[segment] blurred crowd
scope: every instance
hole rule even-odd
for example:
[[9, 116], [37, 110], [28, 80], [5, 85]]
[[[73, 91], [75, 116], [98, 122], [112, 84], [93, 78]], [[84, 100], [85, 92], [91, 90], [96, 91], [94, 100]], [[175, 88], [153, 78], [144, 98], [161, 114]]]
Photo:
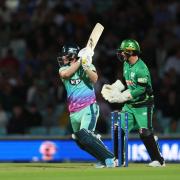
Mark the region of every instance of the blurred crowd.
[[68, 122], [68, 114], [66, 104], [66, 94], [62, 83], [58, 75], [58, 65], [56, 58], [63, 45], [68, 42], [74, 42], [83, 48], [94, 25], [99, 22], [104, 25], [105, 29], [95, 51], [94, 59], [94, 63], [98, 71], [99, 79], [95, 86], [98, 102], [100, 106], [100, 117], [97, 126], [97, 131], [103, 134], [109, 134], [110, 130], [110, 112], [121, 108], [121, 105], [108, 103], [103, 100], [100, 92], [103, 84], [108, 83], [112, 83], [118, 78], [122, 78], [122, 63], [117, 60], [116, 55], [116, 50], [120, 43], [125, 38], [135, 38], [140, 44], [142, 53], [141, 56], [150, 69], [151, 73], [155, 97], [155, 111], [153, 119], [154, 127], [156, 132], [164, 134], [175, 133], [180, 133], [180, 69], [180, 0], [123, 0], [119, 1], [115, 0], [10, 0], [1, 0], [0, 3], [0, 135], [39, 134], [65, 135], [71, 133], [71, 128]]

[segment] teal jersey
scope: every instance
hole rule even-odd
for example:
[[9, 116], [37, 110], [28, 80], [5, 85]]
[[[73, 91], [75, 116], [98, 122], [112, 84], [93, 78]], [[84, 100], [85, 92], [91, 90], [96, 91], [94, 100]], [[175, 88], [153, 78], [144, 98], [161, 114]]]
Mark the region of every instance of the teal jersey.
[[124, 64], [123, 71], [123, 75], [125, 79], [127, 86], [130, 91], [130, 92], [132, 96], [134, 98], [127, 103], [139, 103], [146, 102], [151, 99], [153, 98], [153, 93], [151, 79], [149, 71], [145, 63], [140, 59], [139, 58], [135, 64], [129, 64], [129, 63], [125, 61]]
[[[64, 85], [67, 92], [67, 99], [69, 112], [75, 112], [79, 111], [87, 106], [96, 102], [95, 91], [93, 85], [93, 83], [91, 82], [86, 74], [82, 68], [81, 66], [69, 79], [62, 79], [62, 81]], [[59, 71], [60, 72], [64, 70], [70, 66], [68, 65], [67, 65], [60, 68]], [[92, 64], [90, 68], [95, 71], [96, 70], [95, 68]]]

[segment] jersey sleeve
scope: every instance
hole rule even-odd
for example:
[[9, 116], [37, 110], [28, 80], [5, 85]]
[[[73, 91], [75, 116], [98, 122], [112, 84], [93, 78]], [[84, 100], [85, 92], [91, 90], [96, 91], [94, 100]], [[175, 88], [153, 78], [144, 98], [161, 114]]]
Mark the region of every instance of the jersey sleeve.
[[[93, 72], [96, 72], [96, 69], [94, 65], [92, 64], [91, 63], [90, 68]], [[89, 77], [85, 72], [84, 76], [85, 74], [85, 79], [88, 81], [90, 81]]]
[[91, 70], [96, 72], [96, 69], [94, 65], [92, 64], [91, 63], [90, 68]]
[[67, 66], [61, 66], [63, 67], [59, 68], [59, 73], [68, 68]]
[[145, 92], [148, 81], [148, 73], [144, 68], [140, 68], [136, 74], [136, 80], [137, 82], [136, 87], [135, 89], [131, 91], [131, 94], [133, 98], [136, 98]]
[[[59, 73], [68, 68], [68, 66], [61, 66], [63, 67], [59, 68]], [[64, 79], [61, 77], [62, 82], [64, 82]]]

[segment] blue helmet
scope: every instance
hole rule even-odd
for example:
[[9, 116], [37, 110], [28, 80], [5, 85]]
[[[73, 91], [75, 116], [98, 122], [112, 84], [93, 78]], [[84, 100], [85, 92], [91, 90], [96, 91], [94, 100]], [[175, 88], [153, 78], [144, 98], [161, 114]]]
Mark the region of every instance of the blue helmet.
[[58, 57], [57, 58], [59, 65], [62, 66], [64, 65], [63, 58], [64, 57], [66, 57], [68, 60], [70, 62], [75, 59], [77, 59], [80, 48], [75, 44], [65, 44], [62, 48], [61, 53], [60, 51], [60, 56]]

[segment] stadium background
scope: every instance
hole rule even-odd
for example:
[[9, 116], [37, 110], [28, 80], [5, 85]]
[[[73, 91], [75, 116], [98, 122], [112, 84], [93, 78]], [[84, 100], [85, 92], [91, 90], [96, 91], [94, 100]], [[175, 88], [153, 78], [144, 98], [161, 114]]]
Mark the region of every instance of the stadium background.
[[[58, 76], [58, 65], [56, 58], [61, 49], [62, 45], [67, 42], [75, 42], [82, 48], [85, 44], [92, 29], [96, 22], [100, 22], [106, 27], [95, 51], [94, 62], [98, 72], [99, 79], [96, 85], [96, 89], [97, 99], [100, 106], [100, 116], [96, 131], [100, 133], [105, 137], [110, 137], [110, 111], [121, 108], [118, 104], [111, 105], [103, 100], [100, 93], [101, 88], [104, 83], [113, 83], [117, 78], [122, 76], [121, 72], [122, 64], [116, 59], [116, 49], [123, 38], [134, 38], [140, 43], [142, 52], [142, 57], [150, 68], [151, 72], [155, 97], [155, 112], [153, 120], [155, 132], [160, 135], [160, 139], [168, 138], [170, 139], [175, 138], [176, 142], [171, 147], [171, 142], [168, 142], [169, 146], [169, 151], [176, 154], [178, 160], [180, 152], [179, 140], [180, 134], [180, 113], [179, 109], [180, 105], [180, 48], [180, 2], [177, 0], [135, 0], [123, 0], [119, 1], [113, 0], [59, 0], [1, 0], [0, 3], [0, 136], [2, 145], [5, 148], [0, 150], [0, 160], [7, 161], [1, 157], [9, 157], [8, 150], [15, 156], [26, 146], [25, 141], [32, 142], [38, 140], [55, 140], [61, 141], [61, 137], [68, 141], [71, 132], [71, 128], [68, 122], [68, 115], [65, 101], [66, 95], [62, 84]], [[25, 143], [20, 146], [18, 144], [21, 140]], [[40, 152], [39, 148], [42, 141], [37, 147], [36, 151]], [[30, 147], [35, 147], [36, 142], [33, 142]], [[17, 144], [17, 149], [10, 151], [12, 146], [15, 148]], [[7, 144], [12, 140], [14, 144]], [[24, 149], [23, 152], [28, 151]]]

